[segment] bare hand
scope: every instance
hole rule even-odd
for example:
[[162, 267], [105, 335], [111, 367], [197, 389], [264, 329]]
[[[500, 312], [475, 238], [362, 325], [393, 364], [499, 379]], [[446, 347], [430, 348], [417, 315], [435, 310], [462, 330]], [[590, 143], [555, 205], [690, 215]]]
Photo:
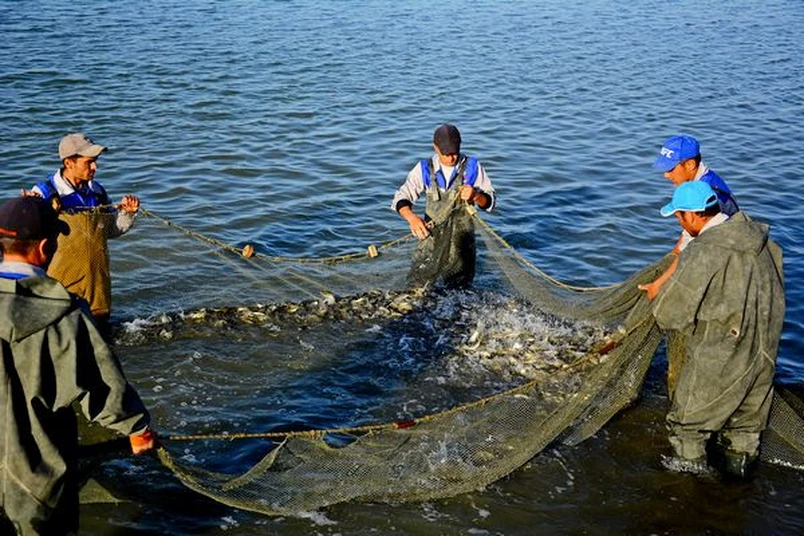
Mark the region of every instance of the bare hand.
[[638, 285], [638, 290], [646, 291], [647, 297], [651, 301], [655, 299], [658, 294], [661, 287], [661, 282], [660, 284], [658, 280], [648, 284], [642, 284]]
[[412, 234], [421, 240], [425, 239], [430, 234], [429, 229], [424, 220], [413, 212], [410, 206], [404, 206], [399, 210], [399, 214], [408, 222]]
[[429, 236], [430, 232], [426, 224], [423, 219], [415, 215], [409, 222], [411, 233], [415, 236], [421, 241]]
[[33, 190], [29, 190], [21, 189], [20, 194], [23, 197], [42, 197], [40, 193]]
[[136, 196], [132, 195], [127, 195], [122, 198], [119, 208], [124, 211], [130, 213], [135, 213], [139, 210], [140, 202]]
[[138, 455], [153, 449], [156, 445], [156, 434], [149, 429], [138, 435], [133, 435], [129, 436], [132, 452], [137, 455]]
[[468, 185], [461, 186], [459, 194], [461, 199], [465, 201], [472, 206], [475, 202], [475, 198], [476, 192], [472, 186]]

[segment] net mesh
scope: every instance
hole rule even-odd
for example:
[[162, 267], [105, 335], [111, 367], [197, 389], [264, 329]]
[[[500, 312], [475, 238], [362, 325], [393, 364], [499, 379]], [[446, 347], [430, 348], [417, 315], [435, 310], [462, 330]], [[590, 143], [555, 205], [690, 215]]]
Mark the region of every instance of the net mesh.
[[[555, 440], [573, 445], [593, 435], [613, 416], [635, 400], [663, 335], [653, 320], [648, 301], [636, 285], [654, 280], [670, 262], [666, 257], [617, 285], [597, 288], [576, 288], [550, 277], [524, 258], [475, 213], [470, 215], [478, 237], [478, 275], [472, 295], [506, 296], [496, 314], [515, 306], [517, 316], [533, 310], [557, 323], [569, 322], [568, 339], [586, 328], [590, 337], [582, 344], [556, 357], [519, 332], [516, 345], [503, 342], [512, 334], [503, 332], [494, 343], [482, 339], [482, 315], [462, 301], [445, 302], [444, 294], [428, 287], [410, 290], [407, 280], [415, 243], [411, 238], [370, 245], [362, 252], [324, 259], [288, 259], [217, 242], [148, 212], [139, 226], [171, 227], [177, 234], [138, 231], [143, 248], [153, 253], [146, 259], [130, 253], [119, 261], [117, 271], [133, 270], [141, 274], [131, 289], [122, 288], [126, 310], [150, 320], [136, 329], [118, 330], [118, 347], [151, 346], [198, 337], [212, 339], [236, 324], [240, 340], [271, 339], [272, 351], [286, 351], [303, 337], [309, 347], [341, 349], [351, 337], [353, 344], [380, 345], [386, 353], [425, 324], [439, 337], [416, 354], [438, 353], [442, 363], [500, 363], [488, 355], [507, 347], [508, 375], [498, 374], [479, 391], [463, 389], [451, 407], [426, 406], [418, 411], [372, 409], [342, 423], [332, 418], [319, 427], [308, 424], [237, 433], [213, 431], [189, 436], [170, 435], [159, 450], [160, 459], [187, 487], [228, 505], [273, 515], [298, 513], [345, 501], [404, 501], [440, 498], [479, 489], [514, 471]], [[804, 468], [804, 424], [801, 400], [788, 391], [778, 390], [762, 450], [764, 460]], [[193, 463], [192, 449], [223, 440], [251, 440], [260, 458], [246, 470], [232, 474]], [[178, 278], [175, 269], [187, 261], [198, 267], [198, 243], [206, 244], [207, 273], [203, 267]], [[210, 293], [210, 281], [220, 281], [222, 268], [232, 277]], [[147, 285], [149, 300], [138, 303], [134, 289]], [[667, 344], [671, 375], [677, 363], [674, 344]], [[447, 335], [459, 324], [461, 335]], [[292, 333], [290, 344], [282, 338]]]

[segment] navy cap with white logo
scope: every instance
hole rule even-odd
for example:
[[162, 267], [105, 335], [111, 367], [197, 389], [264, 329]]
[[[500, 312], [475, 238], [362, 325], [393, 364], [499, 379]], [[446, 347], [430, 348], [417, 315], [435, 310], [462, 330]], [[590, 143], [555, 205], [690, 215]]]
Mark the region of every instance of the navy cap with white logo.
[[69, 235], [70, 229], [66, 222], [59, 219], [50, 202], [38, 197], [31, 196], [14, 198], [3, 203], [0, 207], [0, 238], [13, 238], [17, 240], [38, 240], [55, 237], [59, 234]]

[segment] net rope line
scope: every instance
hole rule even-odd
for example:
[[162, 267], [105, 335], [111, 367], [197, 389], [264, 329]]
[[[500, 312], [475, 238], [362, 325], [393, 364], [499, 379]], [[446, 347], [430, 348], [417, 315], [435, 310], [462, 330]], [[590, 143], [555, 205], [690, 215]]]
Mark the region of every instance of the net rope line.
[[[312, 299], [321, 298], [306, 288], [291, 281], [286, 277], [270, 273], [255, 260], [259, 258], [275, 265], [282, 263], [296, 263], [301, 264], [312, 263], [326, 265], [353, 260], [371, 259], [370, 248], [364, 253], [357, 253], [326, 257], [300, 257], [274, 256], [256, 253], [251, 256], [245, 255], [242, 250], [206, 235], [177, 224], [166, 218], [141, 207], [140, 211], [144, 215], [152, 218], [171, 228], [183, 233], [188, 236], [237, 255], [246, 260], [254, 267], [266, 274], [273, 275], [289, 286], [298, 290]], [[323, 293], [329, 291], [326, 287], [315, 281], [297, 272], [292, 268], [286, 268], [292, 276]], [[376, 247], [378, 251], [386, 250], [414, 238], [412, 233], [383, 243]], [[442, 222], [454, 211], [462, 207], [455, 204], [430, 222], [429, 228], [438, 225]], [[212, 251], [228, 264], [243, 273], [235, 263], [217, 251]], [[102, 207], [88, 207], [92, 210], [100, 211], [113, 205], [107, 205]], [[339, 277], [348, 281], [348, 277], [332, 272], [333, 277]], [[250, 274], [243, 274], [247, 277], [251, 278]]]
[[472, 213], [473, 218], [486, 231], [505, 248], [520, 262], [548, 281], [562, 288], [575, 291], [584, 292], [606, 290], [613, 289], [621, 284], [617, 283], [610, 285], [593, 287], [577, 286], [562, 282], [546, 273], [537, 267], [523, 256], [503, 238], [486, 222], [475, 213]]
[[[404, 420], [347, 427], [278, 432], [246, 432], [234, 434], [228, 433], [184, 435], [171, 435], [161, 438], [167, 441], [225, 440], [248, 439], [287, 439], [299, 437], [314, 438], [322, 438], [328, 435], [337, 434], [349, 435], [368, 434], [379, 431], [404, 429], [443, 418], [469, 409], [481, 407], [496, 400], [517, 395], [523, 391], [527, 391], [539, 384], [553, 379], [556, 375], [577, 369], [590, 363], [595, 358], [601, 358], [616, 347], [619, 341], [643, 326], [647, 322], [652, 321], [652, 317], [646, 317], [626, 330], [619, 330], [604, 339], [608, 343], [600, 345], [597, 349], [591, 350], [576, 361], [544, 377], [535, 379], [510, 389], [438, 412]], [[573, 395], [572, 400], [584, 394], [579, 391]]]
[[[276, 277], [289, 286], [296, 289], [312, 299], [321, 298], [305, 287], [293, 282], [287, 277], [269, 271], [257, 261], [263, 260], [275, 266], [282, 264], [286, 272], [311, 288], [316, 288], [322, 293], [328, 291], [327, 287], [316, 281], [300, 273], [287, 265], [294, 262], [301, 264], [318, 264], [326, 266], [346, 261], [370, 259], [373, 257], [368, 253], [357, 253], [331, 257], [299, 257], [273, 256], [262, 254], [256, 252], [250, 257], [243, 254], [242, 250], [218, 240], [183, 226], [176, 224], [170, 220], [140, 207], [141, 212], [146, 216], [153, 218], [167, 226], [197, 240], [210, 244], [222, 250], [232, 253], [245, 260], [253, 267], [265, 274]], [[410, 234], [384, 243], [376, 247], [378, 251], [389, 249], [414, 237]], [[217, 255], [231, 266], [235, 267], [239, 272], [243, 273], [232, 259], [228, 258], [216, 251]], [[347, 277], [334, 272], [329, 272], [332, 277], [343, 279], [349, 281]], [[257, 278], [249, 274], [243, 274], [247, 277], [256, 281]]]
[[[371, 258], [370, 253], [354, 253], [328, 257], [296, 257], [267, 255], [255, 252], [253, 258], [258, 257], [273, 262], [283, 262], [311, 263], [332, 264], [352, 260]], [[246, 258], [242, 250], [218, 240], [178, 224], [166, 218], [140, 207], [140, 212], [162, 223], [191, 237], [211, 244]], [[383, 243], [375, 247], [379, 250], [391, 248], [414, 237], [411, 233]]]
[[[234, 254], [249, 262], [251, 266], [265, 274], [275, 276], [284, 283], [312, 299], [321, 298], [304, 287], [292, 281], [287, 277], [270, 272], [263, 266], [258, 263], [257, 259], [263, 260], [276, 266], [280, 263], [317, 264], [327, 265], [352, 260], [369, 259], [373, 257], [368, 253], [356, 253], [330, 257], [299, 257], [273, 256], [254, 252], [252, 256], [245, 255], [243, 250], [178, 224], [166, 218], [144, 208], [140, 206], [139, 211], [145, 216], [156, 220], [168, 227], [199, 241], [204, 242], [217, 248], [210, 251], [247, 278], [258, 281], [256, 277], [243, 271], [232, 259], [222, 254], [220, 250]], [[328, 289], [319, 283], [297, 272], [291, 267], [286, 267], [287, 273], [304, 283], [325, 293]], [[383, 243], [376, 247], [378, 251], [388, 249], [413, 238], [411, 234]], [[78, 207], [77, 212], [98, 213], [103, 212], [111, 208], [119, 208], [119, 205], [104, 205], [96, 207]], [[347, 278], [336, 273], [331, 273], [333, 277]]]
[[[265, 274], [275, 276], [284, 283], [313, 299], [320, 298], [305, 287], [295, 283], [280, 275], [271, 273], [263, 266], [258, 263], [252, 258], [247, 257], [235, 247], [193, 231], [185, 227], [177, 225], [166, 219], [140, 207], [140, 212], [163, 223], [167, 226], [214, 247], [210, 248], [210, 252], [215, 255], [234, 270], [252, 281], [259, 281], [258, 277], [244, 271], [241, 265], [235, 262], [231, 256], [224, 254], [224, 252], [234, 253], [249, 262], [250, 265]], [[326, 290], [312, 280], [294, 272], [289, 268], [292, 275], [312, 286], [321, 290]], [[270, 263], [275, 264], [274, 258], [268, 256], [260, 256]], [[99, 209], [108, 208], [108, 206], [97, 208]]]
[[[160, 222], [167, 226], [183, 233], [191, 237], [210, 244], [248, 259], [241, 249], [178, 224], [169, 219], [155, 213], [140, 206], [139, 211], [144, 215]], [[273, 262], [290, 262], [332, 264], [352, 260], [358, 260], [373, 257], [367, 252], [365, 253], [354, 253], [337, 256], [321, 257], [298, 257], [267, 255], [255, 252], [252, 258], [261, 258]], [[429, 228], [440, 225], [455, 211], [467, 206], [466, 202], [460, 203], [456, 197], [457, 202], [427, 223]], [[378, 251], [391, 248], [415, 238], [412, 232], [375, 246]], [[83, 207], [91, 211], [100, 211], [118, 205], [105, 205], [98, 207]]]

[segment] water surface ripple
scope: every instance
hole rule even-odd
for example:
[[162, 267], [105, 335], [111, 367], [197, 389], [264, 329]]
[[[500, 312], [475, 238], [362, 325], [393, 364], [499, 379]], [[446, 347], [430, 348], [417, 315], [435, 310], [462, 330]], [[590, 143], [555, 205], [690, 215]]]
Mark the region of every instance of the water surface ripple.
[[[66, 132], [81, 129], [109, 147], [97, 175], [115, 198], [134, 191], [149, 209], [226, 243], [250, 242], [273, 254], [316, 256], [337, 254], [404, 234], [407, 226], [387, 208], [393, 192], [417, 159], [429, 156], [431, 130], [444, 120], [458, 124], [464, 136], [464, 150], [484, 162], [499, 192], [499, 210], [487, 220], [527, 258], [557, 277], [580, 285], [618, 282], [673, 247], [676, 221], [661, 219], [657, 210], [671, 194], [670, 184], [649, 167], [664, 137], [682, 130], [700, 138], [705, 160], [729, 182], [746, 212], [772, 225], [772, 236], [784, 247], [788, 310], [779, 363], [780, 381], [804, 381], [803, 230], [798, 209], [804, 202], [802, 151], [804, 144], [804, 5], [798, 0], [665, 2], [545, 1], [355, 2], [301, 1], [70, 2], [36, 2], [0, 1], [0, 115], [3, 129], [2, 182], [7, 198], [55, 170], [58, 139]], [[169, 487], [166, 505], [146, 504], [147, 517], [132, 508], [86, 508], [81, 523], [88, 533], [107, 533], [108, 520], [131, 531], [156, 532], [459, 534], [714, 532], [719, 533], [800, 533], [804, 526], [799, 474], [767, 469], [753, 482], [735, 487], [664, 474], [654, 462], [663, 440], [663, 398], [657, 395], [580, 447], [550, 451], [490, 490], [429, 505], [344, 505], [308, 520], [274, 520], [205, 503], [205, 515], [182, 505], [180, 486]], [[133, 315], [158, 291], [149, 286], [148, 259], [160, 252], [158, 242], [134, 234], [113, 244], [117, 315]], [[126, 366], [134, 383], [156, 384], [159, 355]], [[192, 275], [199, 260], [188, 254], [181, 271]], [[253, 400], [254, 412], [277, 403], [267, 391], [263, 403]], [[145, 400], [158, 406], [160, 393], [148, 389]], [[120, 461], [122, 471], [154, 470]], [[205, 410], [220, 413], [218, 399]], [[636, 450], [628, 444], [653, 445]]]

